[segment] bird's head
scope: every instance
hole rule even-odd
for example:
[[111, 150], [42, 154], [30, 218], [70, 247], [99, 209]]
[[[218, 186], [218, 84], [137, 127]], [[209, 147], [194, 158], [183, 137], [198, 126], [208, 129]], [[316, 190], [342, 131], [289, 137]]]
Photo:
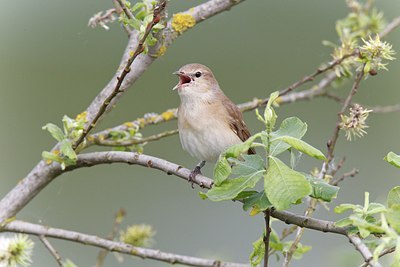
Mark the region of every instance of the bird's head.
[[200, 97], [204, 95], [212, 94], [212, 91], [216, 90], [216, 88], [219, 88], [218, 84], [211, 70], [207, 67], [203, 65], [196, 63], [184, 65], [177, 71], [173, 73], [179, 76], [179, 81], [177, 85], [173, 89], [173, 91], [177, 89], [180, 96], [189, 97]]

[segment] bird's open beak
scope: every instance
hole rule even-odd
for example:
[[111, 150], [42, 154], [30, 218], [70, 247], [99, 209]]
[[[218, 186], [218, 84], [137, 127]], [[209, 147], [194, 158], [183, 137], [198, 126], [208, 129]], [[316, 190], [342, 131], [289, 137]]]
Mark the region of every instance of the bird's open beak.
[[178, 75], [180, 80], [179, 80], [178, 84], [172, 89], [175, 90], [177, 89], [184, 84], [192, 82], [191, 81], [191, 80], [190, 76], [184, 74], [181, 72], [177, 71], [172, 74]]

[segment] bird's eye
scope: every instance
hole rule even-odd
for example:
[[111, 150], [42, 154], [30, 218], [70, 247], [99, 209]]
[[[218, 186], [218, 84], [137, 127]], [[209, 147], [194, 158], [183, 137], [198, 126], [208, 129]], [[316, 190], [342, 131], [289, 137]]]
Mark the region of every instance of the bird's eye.
[[195, 75], [195, 77], [199, 78], [200, 76], [201, 78], [202, 73], [200, 72], [196, 72]]

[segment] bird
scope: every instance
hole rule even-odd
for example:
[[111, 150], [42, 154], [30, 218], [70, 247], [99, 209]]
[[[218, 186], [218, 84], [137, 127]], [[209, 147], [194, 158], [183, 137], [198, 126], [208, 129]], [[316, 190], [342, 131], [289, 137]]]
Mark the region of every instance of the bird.
[[[180, 99], [180, 104], [177, 111], [179, 136], [182, 147], [186, 151], [193, 157], [201, 161], [191, 172], [189, 176], [189, 182], [193, 182], [196, 175], [201, 174], [201, 169], [206, 162], [213, 163], [217, 162], [220, 154], [230, 146], [246, 141], [251, 135], [243, 119], [242, 113], [239, 109], [224, 93], [221, 89], [216, 78], [209, 68], [199, 63], [192, 63], [183, 66], [177, 71], [173, 73], [179, 76], [179, 83], [172, 89], [178, 92]], [[250, 148], [247, 154], [255, 154], [254, 148]]]

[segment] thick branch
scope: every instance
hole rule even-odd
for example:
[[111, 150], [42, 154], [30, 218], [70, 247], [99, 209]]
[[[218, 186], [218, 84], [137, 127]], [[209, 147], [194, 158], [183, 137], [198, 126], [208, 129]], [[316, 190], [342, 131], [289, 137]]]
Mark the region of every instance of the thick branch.
[[135, 247], [128, 244], [113, 241], [101, 238], [97, 236], [56, 228], [20, 221], [13, 221], [8, 224], [2, 229], [0, 231], [6, 231], [50, 237], [67, 240], [83, 244], [97, 247], [109, 250], [110, 251], [122, 253], [135, 256], [144, 259], [151, 259], [172, 264], [183, 264], [189, 266], [193, 266], [214, 267], [218, 266], [229, 267], [247, 267], [250, 265], [244, 264], [232, 263], [193, 257], [170, 253], [164, 252], [157, 250], [139, 247]]

